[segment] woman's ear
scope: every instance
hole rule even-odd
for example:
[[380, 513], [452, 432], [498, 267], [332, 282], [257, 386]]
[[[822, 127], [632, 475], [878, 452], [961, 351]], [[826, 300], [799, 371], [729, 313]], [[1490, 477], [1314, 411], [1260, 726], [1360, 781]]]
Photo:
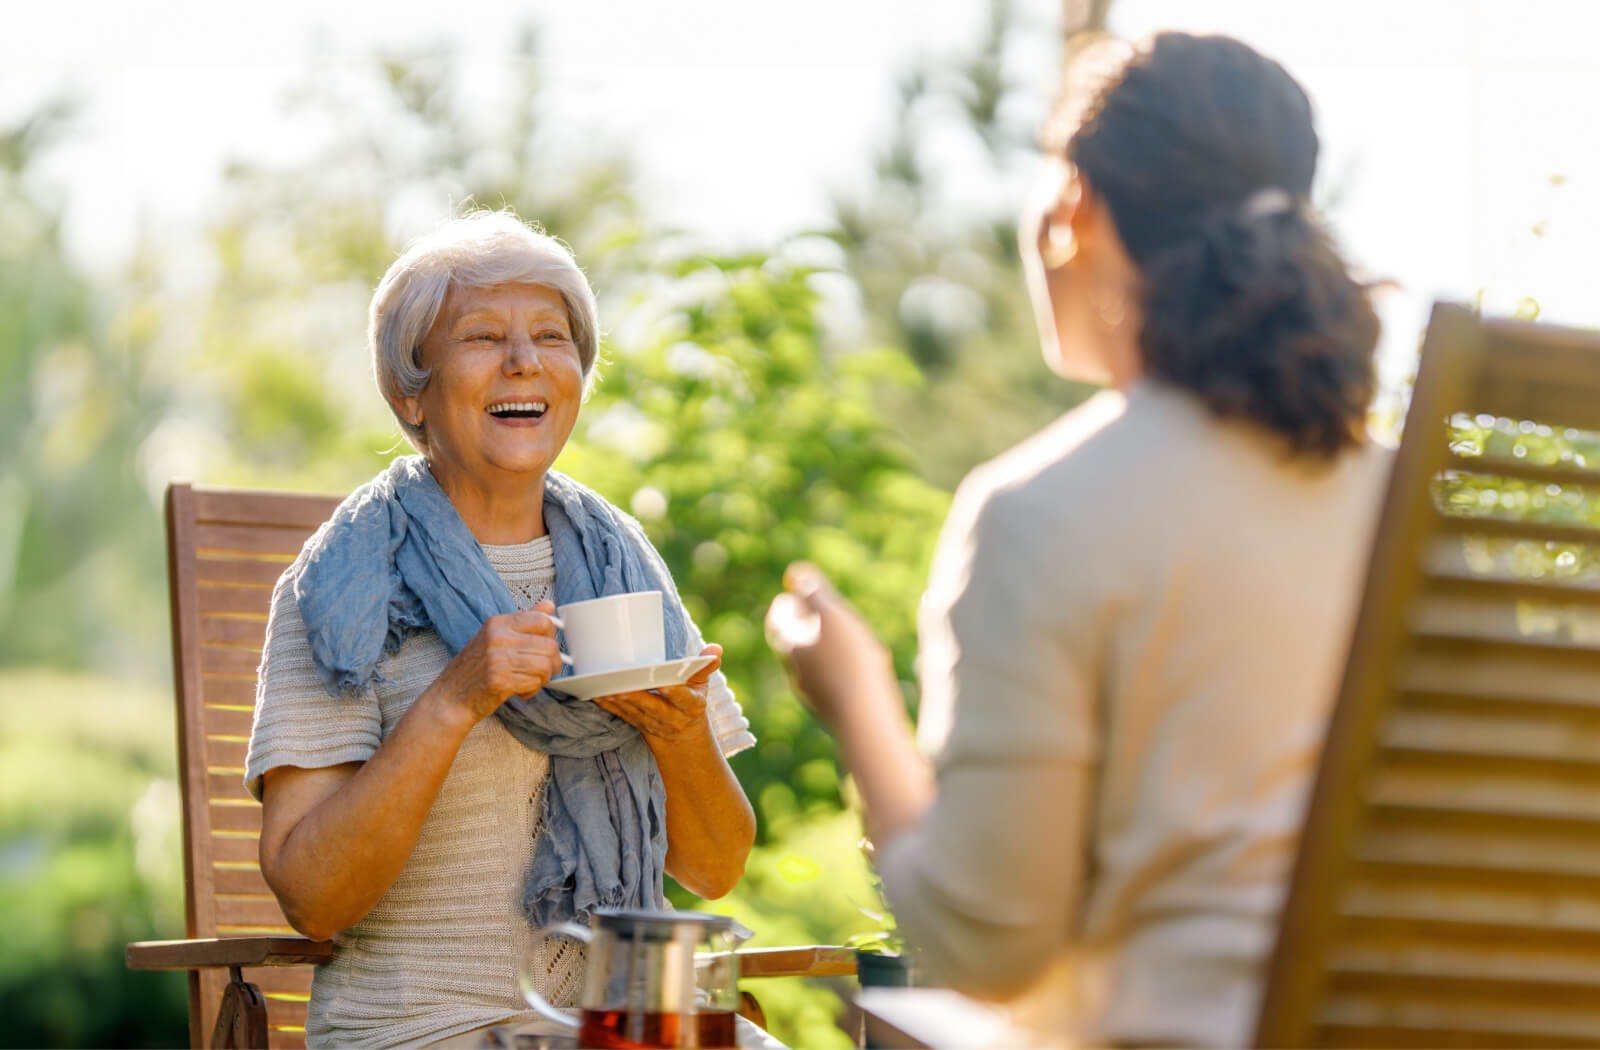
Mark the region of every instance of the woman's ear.
[[1078, 243], [1074, 223], [1081, 197], [1081, 183], [1072, 168], [1057, 161], [1057, 172], [1047, 185], [1051, 187], [1047, 197], [1038, 205], [1037, 249], [1047, 271], [1055, 271], [1066, 265], [1075, 256]]
[[1092, 239], [1096, 232], [1095, 225], [1098, 215], [1099, 198], [1087, 180], [1074, 168], [1063, 186], [1062, 199], [1058, 208], [1058, 220], [1067, 224], [1074, 238], [1081, 242], [1087, 239]]
[[421, 426], [423, 422], [419, 397], [413, 396], [390, 395], [388, 399], [394, 411], [398, 417], [413, 426]]

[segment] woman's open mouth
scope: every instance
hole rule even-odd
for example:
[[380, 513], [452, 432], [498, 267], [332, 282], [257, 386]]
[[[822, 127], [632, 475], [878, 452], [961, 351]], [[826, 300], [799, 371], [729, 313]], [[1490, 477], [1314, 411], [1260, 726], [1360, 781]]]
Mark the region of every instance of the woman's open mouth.
[[548, 404], [542, 400], [503, 402], [489, 406], [486, 411], [497, 420], [509, 421], [525, 420], [530, 421], [539, 419], [547, 412]]

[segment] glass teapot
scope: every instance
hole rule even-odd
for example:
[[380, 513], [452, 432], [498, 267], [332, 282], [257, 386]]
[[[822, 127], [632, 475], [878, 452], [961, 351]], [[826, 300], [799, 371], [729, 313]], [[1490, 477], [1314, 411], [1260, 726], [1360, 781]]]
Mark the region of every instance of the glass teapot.
[[576, 1031], [581, 1047], [631, 1049], [635, 1048], [736, 1047], [736, 1017], [739, 1004], [737, 948], [751, 933], [729, 917], [685, 911], [609, 910], [595, 910], [589, 927], [566, 921], [535, 932], [536, 943], [550, 936], [568, 937], [587, 944], [586, 965], [577, 1019], [551, 1005], [536, 989], [531, 955], [522, 962], [521, 987], [528, 1004], [547, 1019]]

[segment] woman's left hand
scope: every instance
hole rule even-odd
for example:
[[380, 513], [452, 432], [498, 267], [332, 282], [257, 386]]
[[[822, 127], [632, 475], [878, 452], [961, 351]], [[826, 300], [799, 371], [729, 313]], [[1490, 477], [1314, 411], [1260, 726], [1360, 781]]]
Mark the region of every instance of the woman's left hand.
[[816, 717], [834, 734], [847, 731], [846, 725], [864, 704], [887, 703], [904, 717], [889, 652], [854, 607], [839, 594], [823, 574], [810, 564], [796, 563], [785, 572], [785, 590], [772, 601], [766, 619], [767, 640], [789, 665], [798, 692]]
[[709, 732], [709, 724], [706, 714], [708, 681], [720, 665], [722, 646], [711, 644], [703, 648], [700, 655], [715, 656], [713, 662], [695, 674], [683, 685], [621, 693], [596, 698], [594, 702], [604, 709], [634, 726], [649, 742], [674, 740], [687, 734], [703, 730]]

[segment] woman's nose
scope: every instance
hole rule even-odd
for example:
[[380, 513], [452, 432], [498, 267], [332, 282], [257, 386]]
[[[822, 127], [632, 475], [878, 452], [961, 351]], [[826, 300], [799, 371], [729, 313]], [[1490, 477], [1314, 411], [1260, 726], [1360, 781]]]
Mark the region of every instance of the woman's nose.
[[516, 335], [506, 341], [506, 351], [503, 368], [507, 375], [521, 375], [536, 374], [542, 370], [537, 347], [533, 341], [525, 335]]

